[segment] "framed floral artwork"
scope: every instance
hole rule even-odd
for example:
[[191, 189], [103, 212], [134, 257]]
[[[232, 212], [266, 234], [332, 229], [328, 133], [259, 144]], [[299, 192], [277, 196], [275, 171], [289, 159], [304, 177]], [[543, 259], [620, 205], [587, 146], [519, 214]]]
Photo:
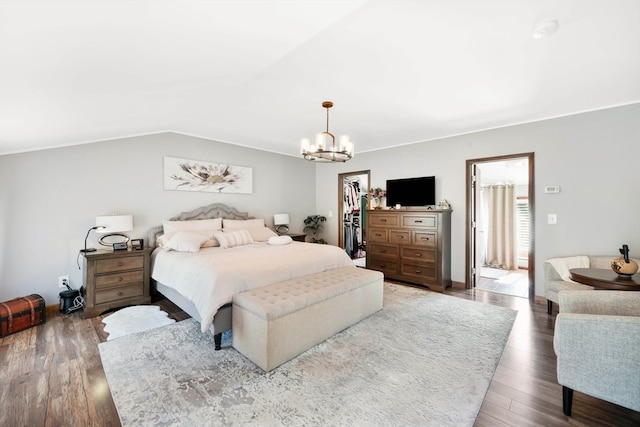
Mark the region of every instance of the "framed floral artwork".
[[164, 190], [197, 191], [225, 193], [231, 193], [252, 194], [252, 168], [194, 160], [164, 156]]

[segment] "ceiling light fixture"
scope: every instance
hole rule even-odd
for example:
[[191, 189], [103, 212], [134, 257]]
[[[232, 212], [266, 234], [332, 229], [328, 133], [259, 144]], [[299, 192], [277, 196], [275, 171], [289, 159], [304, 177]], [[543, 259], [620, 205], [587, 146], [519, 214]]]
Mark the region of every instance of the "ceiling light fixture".
[[301, 139], [301, 153], [305, 160], [320, 162], [345, 162], [351, 159], [354, 154], [354, 148], [353, 144], [349, 139], [349, 135], [342, 135], [340, 138], [340, 147], [337, 146], [335, 136], [329, 132], [329, 109], [333, 107], [333, 103], [329, 101], [324, 101], [321, 106], [327, 110], [327, 118], [326, 131], [316, 134], [315, 144], [311, 144], [309, 139], [305, 138]]
[[542, 39], [550, 36], [556, 32], [559, 28], [559, 24], [557, 20], [549, 20], [542, 22], [534, 27], [532, 31], [532, 35], [534, 39]]

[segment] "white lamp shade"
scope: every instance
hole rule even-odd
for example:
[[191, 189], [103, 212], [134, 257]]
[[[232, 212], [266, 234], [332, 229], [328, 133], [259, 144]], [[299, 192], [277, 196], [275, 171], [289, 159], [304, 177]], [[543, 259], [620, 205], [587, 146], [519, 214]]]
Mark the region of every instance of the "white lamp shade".
[[288, 225], [290, 221], [290, 219], [289, 214], [275, 214], [274, 217], [274, 225], [278, 226], [279, 225]]
[[132, 215], [110, 215], [106, 216], [96, 216], [96, 226], [106, 227], [95, 231], [102, 234], [121, 232], [133, 230], [133, 222]]

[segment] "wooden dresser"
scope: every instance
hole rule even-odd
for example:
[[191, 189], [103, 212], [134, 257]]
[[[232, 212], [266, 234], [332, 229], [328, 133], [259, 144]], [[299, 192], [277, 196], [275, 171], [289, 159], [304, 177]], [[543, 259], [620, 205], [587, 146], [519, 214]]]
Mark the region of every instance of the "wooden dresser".
[[383, 272], [386, 278], [393, 279], [426, 286], [433, 290], [441, 291], [451, 286], [451, 254], [451, 210], [428, 210], [367, 210], [366, 253], [366, 268]]
[[145, 248], [141, 250], [130, 250], [124, 251], [102, 250], [94, 252], [83, 253], [83, 268], [84, 274], [82, 291], [84, 298], [84, 318], [93, 317], [111, 309], [130, 305], [143, 304], [149, 304], [151, 300], [150, 293], [150, 248]]

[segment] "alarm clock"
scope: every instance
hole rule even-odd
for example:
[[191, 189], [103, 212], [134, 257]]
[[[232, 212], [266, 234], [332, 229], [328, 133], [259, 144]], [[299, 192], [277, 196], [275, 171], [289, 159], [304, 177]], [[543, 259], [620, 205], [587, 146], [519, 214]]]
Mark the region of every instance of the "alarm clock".
[[127, 242], [117, 242], [113, 243], [113, 249], [114, 251], [121, 250], [127, 250], [128, 248]]

